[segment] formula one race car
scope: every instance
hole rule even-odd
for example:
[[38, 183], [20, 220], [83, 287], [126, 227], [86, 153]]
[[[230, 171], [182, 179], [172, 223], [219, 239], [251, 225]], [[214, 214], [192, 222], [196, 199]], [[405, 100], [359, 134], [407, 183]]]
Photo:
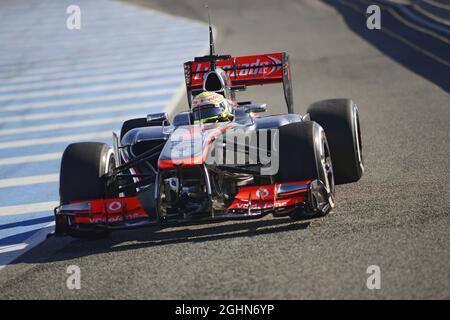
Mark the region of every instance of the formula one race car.
[[[196, 223], [225, 219], [259, 218], [267, 215], [315, 218], [326, 215], [335, 205], [335, 184], [358, 181], [364, 172], [358, 111], [354, 102], [348, 99], [334, 99], [317, 102], [311, 105], [304, 116], [293, 113], [291, 78], [288, 55], [284, 52], [251, 56], [232, 57], [228, 55], [216, 55], [210, 26], [210, 54], [185, 63], [184, 68], [187, 93], [190, 110], [176, 115], [170, 123], [166, 113], [149, 114], [146, 118], [130, 119], [123, 124], [119, 137], [113, 133], [113, 148], [103, 143], [85, 142], [70, 144], [63, 153], [60, 174], [60, 204], [55, 210], [55, 235], [68, 234], [77, 237], [105, 236], [110, 230], [155, 225], [167, 225], [183, 223]], [[266, 110], [266, 105], [237, 101], [235, 93], [253, 85], [262, 85], [282, 83], [288, 110], [288, 114], [265, 116], [255, 115]], [[211, 108], [194, 108], [193, 101], [205, 91], [224, 98], [229, 112], [226, 117], [211, 116]], [[202, 121], [213, 117], [214, 121]]]

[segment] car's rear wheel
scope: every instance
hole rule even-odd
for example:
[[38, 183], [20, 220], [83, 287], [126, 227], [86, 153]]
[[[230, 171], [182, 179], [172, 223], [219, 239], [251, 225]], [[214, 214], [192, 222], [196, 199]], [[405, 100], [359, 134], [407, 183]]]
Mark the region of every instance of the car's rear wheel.
[[360, 123], [359, 119], [358, 110], [355, 103], [351, 100], [347, 99], [333, 99], [316, 102], [309, 107], [307, 112], [311, 120], [320, 124], [323, 128], [327, 136], [331, 151], [331, 157], [333, 162], [336, 184], [340, 184], [358, 181], [363, 176], [364, 168]]
[[[118, 196], [116, 188], [106, 186], [105, 175], [110, 172], [115, 168], [115, 159], [112, 150], [105, 143], [89, 142], [70, 144], [64, 151], [61, 162], [60, 175], [60, 184], [59, 191], [61, 204], [66, 204], [74, 201], [83, 200], [90, 200], [114, 197]], [[86, 238], [106, 236], [109, 233], [105, 230], [71, 227], [68, 217], [64, 222], [66, 224], [56, 224], [56, 233], [63, 231], [75, 237], [81, 237]]]
[[[315, 217], [327, 214], [334, 207], [335, 197], [335, 190], [333, 166], [330, 150], [325, 132], [320, 125], [312, 121], [305, 121], [290, 124], [280, 127], [279, 132], [279, 169], [275, 178], [276, 182], [285, 182], [305, 180], [320, 181], [322, 186], [315, 186], [324, 188], [324, 199], [315, 199], [313, 194], [312, 199]], [[322, 201], [327, 202], [323, 205], [318, 205]]]

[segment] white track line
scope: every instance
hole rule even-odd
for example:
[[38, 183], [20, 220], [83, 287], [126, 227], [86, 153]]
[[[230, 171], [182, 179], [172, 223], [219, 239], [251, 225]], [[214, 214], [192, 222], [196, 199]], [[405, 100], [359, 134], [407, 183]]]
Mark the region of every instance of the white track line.
[[[111, 59], [105, 60], [105, 57], [99, 57], [100, 61], [96, 63], [88, 64], [76, 64], [71, 67], [71, 78], [77, 78], [81, 76], [87, 71], [89, 72], [96, 71], [104, 72], [119, 69], [123, 71], [138, 70], [149, 68], [169, 66], [173, 66], [174, 60], [178, 60], [185, 55], [180, 53], [174, 54], [168, 54], [163, 57], [157, 57], [152, 55], [148, 56], [139, 52], [140, 53], [125, 54], [123, 53]], [[56, 77], [67, 76], [67, 69], [69, 66], [54, 67], [50, 66], [42, 67], [34, 67], [34, 63], [19, 64], [24, 70], [25, 74], [17, 74], [17, 72], [10, 71], [9, 73], [1, 71], [2, 68], [0, 64], [0, 74], [1, 85], [14, 85], [18, 82], [41, 81], [53, 80]], [[91, 63], [94, 58], [87, 58]], [[30, 70], [26, 69], [30, 66]], [[98, 75], [99, 73], [93, 73]]]
[[442, 9], [449, 10], [450, 10], [450, 5], [444, 4], [436, 1], [430, 0], [421, 0], [424, 2], [429, 4], [429, 5], [437, 7]]
[[[36, 83], [20, 84], [14, 86], [8, 87], [0, 87], [0, 92], [6, 92], [10, 91], [23, 90], [44, 89], [48, 87], [52, 87], [70, 85], [80, 85], [93, 83], [98, 82], [105, 82], [119, 80], [123, 80], [140, 78], [147, 77], [153, 77], [161, 75], [180, 75], [180, 68], [166, 68], [168, 69], [153, 70], [133, 72], [122, 72], [115, 74], [111, 75], [107, 75], [84, 77], [77, 77], [73, 79], [71, 78], [63, 80], [54, 80], [46, 81], [44, 80]], [[5, 94], [0, 97], [4, 98]], [[16, 96], [14, 93], [14, 97]]]
[[[22, 73], [17, 74], [17, 71], [1, 71], [3, 67], [0, 63], [0, 80], [2, 80], [2, 85], [20, 82], [48, 80], [55, 77], [67, 76], [67, 68], [70, 68], [71, 74], [77, 77], [82, 76], [84, 72], [97, 71], [103, 72], [119, 67], [123, 70], [130, 69], [135, 65], [137, 70], [149, 67], [173, 65], [174, 61], [185, 61], [184, 57], [188, 57], [187, 54], [193, 50], [189, 45], [182, 48], [187, 53], [169, 53], [163, 56], [154, 56], [154, 54], [134, 53], [127, 54], [122, 52], [110, 60], [105, 57], [99, 57], [95, 56], [86, 58], [91, 64], [84, 63], [84, 64], [79, 63], [67, 66], [55, 67], [51, 66], [33, 67], [37, 63], [43, 63], [38, 61], [34, 63], [25, 63], [20, 65]], [[98, 58], [101, 61], [94, 63]], [[180, 66], [183, 64], [180, 62]]]
[[[102, 41], [114, 40], [120, 37], [127, 37], [127, 39], [132, 45], [134, 42], [141, 43], [152, 36], [156, 36], [162, 32], [167, 33], [167, 35], [177, 35], [181, 33], [186, 34], [186, 38], [192, 35], [195, 35], [195, 31], [192, 31], [184, 33], [181, 27], [163, 30], [151, 29], [148, 27], [138, 31], [133, 29], [122, 28], [118, 33], [111, 32], [103, 33], [102, 37]], [[22, 32], [15, 32], [15, 37], [12, 36], [11, 32], [5, 32], [1, 33], [2, 29], [0, 32], [0, 39], [10, 43], [14, 41], [17, 44], [25, 44], [32, 48], [37, 47], [41, 49], [42, 47], [42, 38], [34, 39]], [[105, 31], [100, 29], [89, 28], [85, 33], [80, 33], [78, 35], [70, 35], [70, 41], [82, 43], [84, 45], [94, 45], [96, 41], [98, 45], [98, 35], [94, 34], [99, 31]], [[52, 47], [65, 48], [72, 46], [67, 43], [68, 34], [61, 33], [57, 35], [51, 35], [52, 39]], [[104, 52], [103, 50], [108, 49], [108, 47], [102, 47], [102, 51], [98, 52]], [[41, 33], [42, 36], [50, 36], [47, 34]], [[165, 41], [162, 40], [157, 43], [162, 43]], [[48, 31], [54, 31], [54, 26], [52, 30]], [[185, 39], [188, 41], [191, 39]]]
[[75, 88], [62, 88], [47, 90], [42, 90], [35, 92], [24, 93], [14, 94], [4, 94], [0, 96], [0, 103], [3, 101], [11, 101], [23, 99], [45, 97], [59, 97], [71, 94], [79, 94], [99, 92], [101, 94], [111, 91], [123, 89], [133, 89], [138, 88], [151, 87], [156, 85], [171, 84], [179, 83], [180, 79], [179, 77], [171, 77], [166, 79], [156, 79], [144, 81], [137, 81], [121, 83], [110, 84], [94, 85], [85, 87]]
[[[61, 68], [57, 70], [53, 71], [47, 68], [38, 72], [35, 71], [38, 69], [24, 70], [24, 74], [20, 74], [14, 73], [10, 75], [2, 72], [0, 76], [0, 87], [13, 87], [21, 83], [37, 82], [38, 83], [48, 81], [58, 81], [62, 78], [71, 79], [75, 79], [87, 77], [98, 76], [107, 73], [110, 75], [114, 73], [121, 73], [133, 71], [151, 70], [151, 69], [167, 67], [174, 67], [174, 64], [172, 60], [153, 59], [148, 58], [141, 55], [131, 56], [125, 55], [118, 57], [118, 61], [109, 61], [101, 62], [95, 65], [74, 65], [69, 73]], [[180, 54], [171, 58], [177, 57], [180, 58]], [[24, 65], [25, 69], [28, 65]]]
[[[157, 100], [157, 101], [129, 104], [123, 103], [119, 105], [86, 109], [65, 111], [49, 112], [34, 114], [7, 116], [0, 118], [0, 124], [5, 123], [10, 123], [15, 122], [59, 118], [69, 116], [93, 114], [107, 112], [122, 111], [135, 109], [148, 107], [148, 108], [167, 103], [165, 100]], [[150, 97], [156, 94], [170, 94], [175, 90], [173, 89], [168, 89], [146, 92], [118, 95], [114, 95], [101, 99], [96, 99], [84, 100], [82, 103], [104, 101], [117, 100], [119, 95], [121, 99], [125, 98], [142, 97]], [[74, 99], [69, 102], [66, 99], [66, 105], [79, 104], [81, 99]], [[35, 109], [40, 107], [38, 106], [29, 109]], [[64, 110], [63, 107], [63, 103], [60, 108]]]
[[417, 24], [405, 18], [399, 13], [395, 10], [393, 8], [385, 7], [385, 11], [386, 10], [396, 19], [405, 25], [415, 30], [426, 34], [438, 40], [448, 44], [450, 43], [450, 39], [435, 32], [427, 28], [422, 26], [422, 24]]
[[101, 113], [109, 113], [119, 111], [140, 109], [143, 108], [149, 108], [161, 105], [167, 102], [163, 100], [156, 100], [158, 101], [136, 103], [132, 104], [123, 104], [106, 107], [91, 108], [87, 109], [75, 110], [64, 111], [50, 112], [35, 114], [12, 116], [0, 118], [0, 123], [7, 123], [25, 121], [60, 118], [70, 116], [85, 115]]
[[29, 238], [23, 241], [23, 243], [0, 247], [0, 270], [16, 259], [23, 254], [45, 240], [48, 234], [53, 231], [54, 227], [54, 222], [51, 222], [44, 228], [38, 231]]
[[[381, 30], [381, 32], [385, 33], [389, 36], [399, 41], [415, 50], [420, 53], [450, 68], [450, 63], [429, 51], [425, 50], [406, 39], [400, 35], [384, 27]], [[365, 11], [360, 9], [360, 7], [352, 3], [345, 0], [336, 0], [343, 5], [361, 14], [366, 15]], [[409, 10], [402, 10], [406, 13]], [[402, 9], [402, 6], [398, 6], [398, 8]], [[362, 1], [369, 3], [364, 0], [359, 0]]]
[[450, 21], [446, 20], [446, 19], [436, 15], [422, 8], [421, 8], [417, 3], [413, 5], [414, 10], [415, 10], [425, 16], [431, 20], [435, 21], [435, 22], [443, 24], [447, 26], [448, 28], [450, 25]]
[[17, 215], [33, 213], [44, 212], [48, 211], [52, 212], [55, 207], [59, 205], [59, 201], [51, 201], [49, 202], [44, 202], [32, 203], [17, 205], [0, 207], [0, 216], [4, 216]]
[[[10, 165], [26, 163], [42, 161], [54, 160], [61, 159], [62, 153], [58, 152], [53, 153], [41, 154], [35, 155], [31, 155], [16, 157], [12, 157], [4, 158], [0, 159], [0, 166], [3, 165]], [[0, 211], [1, 213], [1, 209], [0, 207]]]
[[54, 130], [70, 128], [74, 128], [99, 125], [112, 124], [118, 122], [122, 122], [134, 118], [146, 116], [146, 113], [141, 113], [137, 114], [130, 114], [110, 117], [112, 116], [108, 115], [106, 117], [87, 120], [76, 121], [65, 123], [48, 124], [44, 125], [29, 126], [17, 128], [6, 129], [0, 130], [0, 136], [6, 136], [26, 133], [47, 131]]
[[[145, 42], [150, 38], [144, 35], [131, 37], [127, 42], [127, 46], [124, 49], [123, 42], [117, 42], [106, 44], [99, 46], [98, 39], [95, 53], [102, 54], [107, 56], [107, 52], [113, 52], [117, 50], [132, 50], [136, 47], [145, 47], [150, 50], [154, 48], [160, 49], [168, 51], [173, 48], [189, 43], [204, 41], [199, 35], [198, 31], [193, 30], [188, 32], [177, 31], [173, 31], [167, 34], [165, 38], [155, 40], [151, 43]], [[73, 46], [66, 45], [62, 42], [58, 43], [58, 39], [55, 39], [55, 43], [50, 48], [37, 45], [33, 45], [31, 41], [29, 46], [27, 41], [20, 42], [18, 41], [14, 42], [9, 39], [8, 44], [12, 44], [16, 46], [5, 47], [5, 53], [13, 52], [16, 50], [26, 51], [28, 49], [38, 49], [32, 58], [46, 58], [54, 56], [57, 59], [61, 57], [61, 54], [69, 54]], [[82, 43], [77, 43], [76, 48], [85, 49], [86, 45], [92, 45], [92, 41], [96, 40], [92, 38]], [[173, 41], [173, 36], [179, 36], [181, 32], [184, 36], [183, 39], [178, 38], [177, 41]], [[86, 58], [82, 55], [87, 52], [93, 52], [92, 50], [81, 50], [80, 58]], [[72, 39], [66, 34], [69, 41], [76, 41], [76, 38]], [[104, 34], [105, 38], [114, 37], [109, 34]], [[5, 58], [4, 60], [0, 60], [0, 62], [11, 60], [11, 58]], [[117, 33], [115, 38], [120, 37], [120, 33]], [[17, 36], [18, 40], [20, 37], [20, 32]], [[10, 33], [10, 38], [14, 37]], [[90, 32], [96, 32], [94, 29]]]
[[[117, 38], [126, 38], [130, 45], [140, 45], [144, 44], [148, 46], [152, 44], [147, 43], [145, 44], [145, 40], [158, 35], [164, 32], [168, 39], [162, 38], [155, 41], [156, 44], [162, 44], [166, 43], [171, 44], [170, 39], [171, 36], [176, 36], [182, 33], [185, 37], [184, 41], [188, 42], [197, 36], [196, 30], [184, 31], [183, 27], [179, 26], [175, 28], [167, 29], [152, 29], [148, 27], [144, 27], [140, 30], [136, 29], [140, 27], [136, 24], [132, 30], [128, 27], [120, 26], [121, 29], [117, 32], [109, 31], [105, 32], [105, 28], [86, 28], [83, 32], [76, 34], [62, 33], [49, 35], [48, 32], [41, 32], [40, 36], [50, 36], [52, 41], [52, 48], [66, 48], [73, 47], [73, 42], [78, 42], [85, 46], [88, 45], [98, 44], [98, 33], [102, 31], [102, 41], [109, 44], [109, 46], [105, 45], [97, 48], [97, 52], [104, 52], [114, 46], [119, 45]], [[13, 42], [17, 45], [26, 45], [31, 49], [36, 47], [42, 50], [48, 50], [48, 48], [42, 46], [42, 37], [31, 38], [26, 32], [15, 31], [14, 33], [10, 32], [3, 32], [0, 29], [0, 40], [4, 40], [8, 44]], [[54, 27], [46, 31], [52, 32], [57, 28]], [[69, 38], [72, 43], [68, 42], [68, 36]], [[116, 40], [112, 42], [108, 40]]]
[[78, 141], [84, 141], [112, 137], [112, 130], [107, 131], [87, 133], [85, 134], [69, 135], [53, 137], [46, 137], [42, 138], [30, 139], [16, 141], [0, 142], [0, 149], [13, 148], [32, 146], [39, 145], [45, 145], [59, 143]]
[[30, 176], [26, 177], [14, 178], [0, 179], [0, 188], [4, 188], [20, 186], [26, 185], [37, 184], [52, 182], [57, 182], [59, 178], [59, 174], [50, 174], [46, 175]]

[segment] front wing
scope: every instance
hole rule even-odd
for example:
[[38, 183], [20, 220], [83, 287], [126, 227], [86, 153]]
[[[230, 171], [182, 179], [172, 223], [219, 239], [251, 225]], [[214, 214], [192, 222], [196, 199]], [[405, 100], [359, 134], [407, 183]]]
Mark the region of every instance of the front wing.
[[138, 197], [129, 197], [80, 201], [64, 204], [55, 208], [56, 233], [62, 234], [68, 228], [79, 230], [96, 228], [111, 229], [124, 229], [155, 225], [199, 223], [209, 221], [219, 220], [259, 218], [269, 214], [276, 216], [285, 216], [297, 211], [313, 217], [318, 212], [327, 211], [330, 205], [326, 196], [327, 192], [322, 182], [318, 180], [304, 180], [300, 181], [274, 184], [270, 185], [241, 187], [230, 206], [223, 212], [214, 211], [200, 218], [196, 217], [184, 217], [176, 220], [166, 221], [159, 216], [157, 208], [151, 209], [144, 209]]

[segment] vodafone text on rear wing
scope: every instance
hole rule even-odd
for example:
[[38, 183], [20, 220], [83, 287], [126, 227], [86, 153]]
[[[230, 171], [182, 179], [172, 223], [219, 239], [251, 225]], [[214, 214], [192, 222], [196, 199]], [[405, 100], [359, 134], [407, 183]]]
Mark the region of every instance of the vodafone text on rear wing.
[[288, 55], [284, 52], [279, 53], [275, 53], [247, 56], [232, 57], [228, 55], [212, 55], [194, 58], [194, 61], [189, 61], [184, 64], [185, 79], [189, 105], [194, 95], [202, 91], [214, 91], [222, 93], [229, 98], [229, 95], [234, 98], [234, 91], [242, 90], [249, 86], [282, 83], [285, 97], [289, 113], [293, 113], [293, 103], [291, 79], [291, 75]]

